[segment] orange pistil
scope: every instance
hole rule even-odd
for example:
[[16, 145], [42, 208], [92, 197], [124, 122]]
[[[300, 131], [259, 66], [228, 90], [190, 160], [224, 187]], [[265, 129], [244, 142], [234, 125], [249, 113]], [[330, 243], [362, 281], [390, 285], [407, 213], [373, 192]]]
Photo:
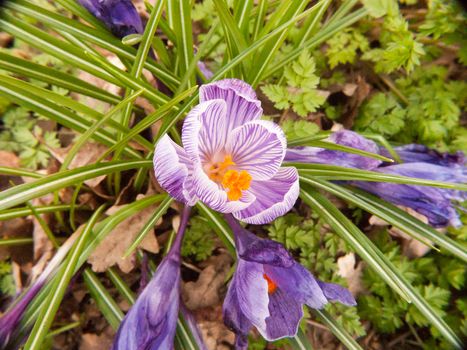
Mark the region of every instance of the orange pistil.
[[267, 274], [263, 274], [263, 278], [267, 281], [268, 287], [268, 294], [271, 294], [275, 292], [277, 288], [277, 286], [274, 281], [273, 282]]
[[222, 162], [211, 165], [209, 169], [209, 175], [210, 179], [214, 181], [219, 182], [223, 181], [223, 178], [225, 173], [229, 166], [235, 165], [235, 162], [232, 161], [232, 157], [229, 155], [227, 155]]
[[246, 190], [250, 187], [250, 183], [252, 179], [251, 175], [246, 171], [228, 170], [224, 175], [222, 180], [222, 184], [224, 188], [228, 189], [227, 195], [229, 200], [234, 201], [239, 200], [242, 195], [242, 190]]

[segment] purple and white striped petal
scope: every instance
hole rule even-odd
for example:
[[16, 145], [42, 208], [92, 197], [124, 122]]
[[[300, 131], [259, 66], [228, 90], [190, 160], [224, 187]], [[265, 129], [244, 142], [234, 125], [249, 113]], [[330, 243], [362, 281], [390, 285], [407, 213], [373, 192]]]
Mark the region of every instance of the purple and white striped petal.
[[261, 102], [257, 99], [256, 94], [252, 87], [243, 81], [236, 79], [226, 79], [200, 86], [199, 94], [200, 102], [203, 102], [215, 99], [221, 99], [225, 101], [227, 105], [227, 115], [228, 125], [227, 130], [231, 131], [237, 127], [249, 122], [260, 118], [262, 114]]
[[226, 103], [222, 100], [218, 99], [201, 103], [191, 110], [186, 117], [182, 129], [182, 142], [188, 156], [195, 162], [208, 162], [219, 152], [224, 148], [227, 140], [227, 131], [224, 131], [226, 127]]
[[193, 205], [197, 199], [189, 195], [187, 187], [188, 170], [192, 162], [189, 158], [184, 149], [178, 145], [168, 136], [164, 135], [159, 141], [156, 146], [153, 159], [154, 170], [157, 180], [161, 186], [166, 191], [174, 198], [179, 201], [189, 205]]
[[209, 178], [207, 174], [203, 171], [202, 164], [198, 163], [193, 165], [191, 172], [190, 170], [192, 185], [192, 194], [197, 198], [214, 210], [223, 213], [232, 213], [244, 209], [256, 200], [255, 196], [247, 191], [243, 191], [242, 196], [238, 201], [232, 201], [228, 199], [227, 192], [218, 184]]
[[263, 224], [268, 223], [288, 212], [294, 206], [299, 194], [299, 181], [297, 169], [293, 167], [281, 167], [272, 179], [264, 181], [252, 181], [250, 188], [246, 192], [253, 194], [256, 199], [251, 205], [244, 209], [233, 213], [234, 217], [242, 221], [252, 224]]
[[243, 314], [255, 326], [259, 329], [266, 329], [266, 318], [270, 316], [268, 305], [269, 304], [268, 289], [268, 284], [263, 275], [264, 273], [262, 264], [254, 263], [239, 259], [236, 272], [234, 277], [235, 279], [236, 294], [238, 299], [238, 303]]
[[273, 122], [258, 120], [246, 124], [232, 131], [228, 139], [226, 146], [226, 152], [231, 155], [238, 169], [245, 170], [252, 176], [254, 180], [268, 180], [276, 174], [280, 167], [284, 158], [286, 149], [286, 138], [281, 128]]

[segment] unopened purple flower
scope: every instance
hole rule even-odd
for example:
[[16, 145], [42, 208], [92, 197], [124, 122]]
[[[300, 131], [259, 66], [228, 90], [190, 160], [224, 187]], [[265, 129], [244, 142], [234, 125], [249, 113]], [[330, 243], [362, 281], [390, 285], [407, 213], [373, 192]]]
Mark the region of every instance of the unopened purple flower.
[[121, 323], [113, 343], [112, 350], [171, 349], [173, 345], [179, 309], [180, 299], [180, 254], [181, 244], [188, 219], [190, 208], [186, 207], [182, 215], [180, 226], [177, 235], [169, 252], [163, 259], [151, 280], [147, 285]]
[[106, 27], [117, 37], [122, 38], [131, 34], [141, 34], [144, 30], [143, 24], [137, 11], [131, 0], [78, 0], [79, 3], [89, 11], [92, 15], [105, 24]]
[[[285, 161], [335, 165], [345, 167], [356, 168], [364, 170], [370, 170], [376, 168], [382, 163], [380, 160], [346, 152], [315, 147], [296, 147], [287, 149]], [[374, 142], [352, 131], [346, 130], [341, 130], [330, 135], [327, 141], [337, 144], [377, 154], [379, 153], [379, 148]]]
[[[442, 227], [450, 225], [457, 226], [461, 224], [459, 217], [451, 201], [453, 200], [462, 201], [467, 200], [467, 192], [424, 186], [378, 182], [369, 182], [358, 181], [351, 183], [354, 185], [378, 196], [394, 204], [411, 208], [423, 215], [427, 217], [430, 224], [435, 227]], [[459, 166], [453, 167], [443, 166], [420, 162], [412, 162], [377, 168], [375, 171], [388, 174], [401, 175], [415, 178], [448, 182], [455, 183], [467, 183], [467, 168]]]
[[338, 301], [347, 305], [356, 305], [355, 299], [348, 290], [338, 285], [324, 282], [315, 279], [311, 273], [297, 262], [293, 258], [281, 244], [267, 239], [261, 239], [241, 227], [232, 216], [226, 214], [226, 219], [234, 231], [238, 258], [236, 270], [229, 287], [223, 306], [224, 322], [237, 334], [236, 345], [237, 349], [247, 349], [247, 335], [252, 326], [255, 326], [264, 338], [271, 341], [296, 335], [300, 321], [303, 316], [303, 303], [312, 308], [320, 309], [330, 301]]
[[21, 320], [26, 309], [29, 304], [34, 298], [43, 286], [43, 282], [39, 282], [34, 284], [25, 294], [21, 296], [21, 299], [0, 317], [0, 349], [4, 349], [8, 343], [13, 333], [17, 328], [18, 325]]
[[295, 203], [299, 193], [298, 171], [292, 167], [281, 167], [286, 149], [286, 139], [280, 127], [272, 122], [260, 120], [262, 113], [261, 104], [251, 86], [240, 80], [228, 79], [201, 86], [200, 91], [200, 102], [186, 117], [182, 131], [183, 148], [179, 146], [166, 135], [157, 143], [154, 155], [154, 168], [156, 177], [160, 185], [174, 198], [189, 205], [193, 205], [199, 200], [214, 210], [224, 213], [232, 213], [237, 219], [254, 224], [268, 223], [289, 211]]
[[[419, 144], [411, 144], [403, 146], [393, 148], [404, 163], [421, 162], [450, 167], [457, 166], [465, 166], [466, 161], [464, 153], [460, 151], [453, 153], [442, 153]], [[389, 152], [385, 148], [381, 148], [380, 152], [382, 155], [390, 157]]]
[[180, 297], [180, 259], [178, 253], [171, 252], [164, 259], [159, 266], [154, 276], [125, 317], [121, 324], [116, 336], [112, 349], [119, 350], [160, 349], [171, 349], [175, 333], [179, 307]]

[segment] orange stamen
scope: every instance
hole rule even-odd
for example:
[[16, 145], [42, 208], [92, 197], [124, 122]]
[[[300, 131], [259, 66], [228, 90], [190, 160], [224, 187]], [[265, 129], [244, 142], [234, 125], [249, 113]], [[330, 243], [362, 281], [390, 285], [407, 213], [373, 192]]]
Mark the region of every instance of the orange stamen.
[[267, 274], [263, 274], [263, 278], [267, 281], [268, 287], [268, 294], [271, 294], [275, 292], [277, 288], [277, 286], [274, 281], [273, 282]]
[[223, 178], [225, 172], [228, 168], [228, 167], [236, 164], [232, 161], [232, 157], [229, 155], [227, 155], [222, 162], [211, 165], [209, 169], [209, 176], [213, 181], [220, 182], [224, 179]]
[[246, 171], [239, 172], [236, 170], [228, 170], [224, 175], [222, 180], [222, 184], [224, 188], [228, 189], [227, 195], [229, 200], [234, 201], [239, 200], [242, 195], [242, 190], [247, 190], [250, 186], [252, 178], [250, 174]]

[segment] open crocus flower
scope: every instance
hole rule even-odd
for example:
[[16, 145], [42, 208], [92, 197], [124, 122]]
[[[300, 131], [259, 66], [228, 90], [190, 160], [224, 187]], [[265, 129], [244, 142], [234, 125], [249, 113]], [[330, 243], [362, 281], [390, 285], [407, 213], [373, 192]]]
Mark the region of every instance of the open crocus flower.
[[92, 15], [105, 24], [106, 27], [117, 37], [122, 38], [131, 34], [140, 34], [144, 31], [141, 19], [136, 9], [131, 0], [78, 0], [79, 3], [89, 11]]
[[230, 215], [225, 215], [226, 219], [234, 232], [238, 258], [236, 271], [230, 284], [224, 303], [224, 323], [237, 334], [236, 343], [236, 349], [247, 349], [247, 335], [252, 326], [256, 327], [263, 337], [269, 341], [296, 335], [299, 323], [303, 315], [303, 303], [313, 308], [320, 309], [330, 301], [338, 301], [347, 305], [356, 305], [355, 299], [347, 289], [335, 284], [325, 283], [314, 278], [310, 272], [297, 262], [293, 258], [281, 244], [267, 239], [261, 239], [240, 226], [236, 220]]
[[[295, 147], [287, 149], [285, 161], [292, 162], [300, 162], [322, 164], [333, 165], [360, 169], [365, 170], [371, 170], [379, 166], [382, 162], [379, 160], [345, 152], [315, 147], [303, 146], [305, 147]], [[327, 141], [337, 144], [350, 147], [364, 151], [377, 154], [379, 153], [379, 149], [376, 143], [352, 131], [346, 130], [341, 130], [330, 135]]]
[[154, 168], [156, 177], [160, 185], [174, 198], [189, 205], [193, 205], [199, 200], [214, 210], [224, 213], [231, 213], [238, 219], [251, 224], [262, 224], [270, 222], [289, 211], [295, 203], [299, 193], [298, 171], [292, 167], [281, 167], [286, 149], [286, 139], [280, 127], [272, 122], [260, 120], [262, 109], [254, 91], [249, 85], [240, 80], [228, 79], [201, 86], [200, 91], [200, 102], [186, 117], [182, 131], [183, 148], [179, 146], [167, 136], [162, 137], [156, 146], [154, 157]]

